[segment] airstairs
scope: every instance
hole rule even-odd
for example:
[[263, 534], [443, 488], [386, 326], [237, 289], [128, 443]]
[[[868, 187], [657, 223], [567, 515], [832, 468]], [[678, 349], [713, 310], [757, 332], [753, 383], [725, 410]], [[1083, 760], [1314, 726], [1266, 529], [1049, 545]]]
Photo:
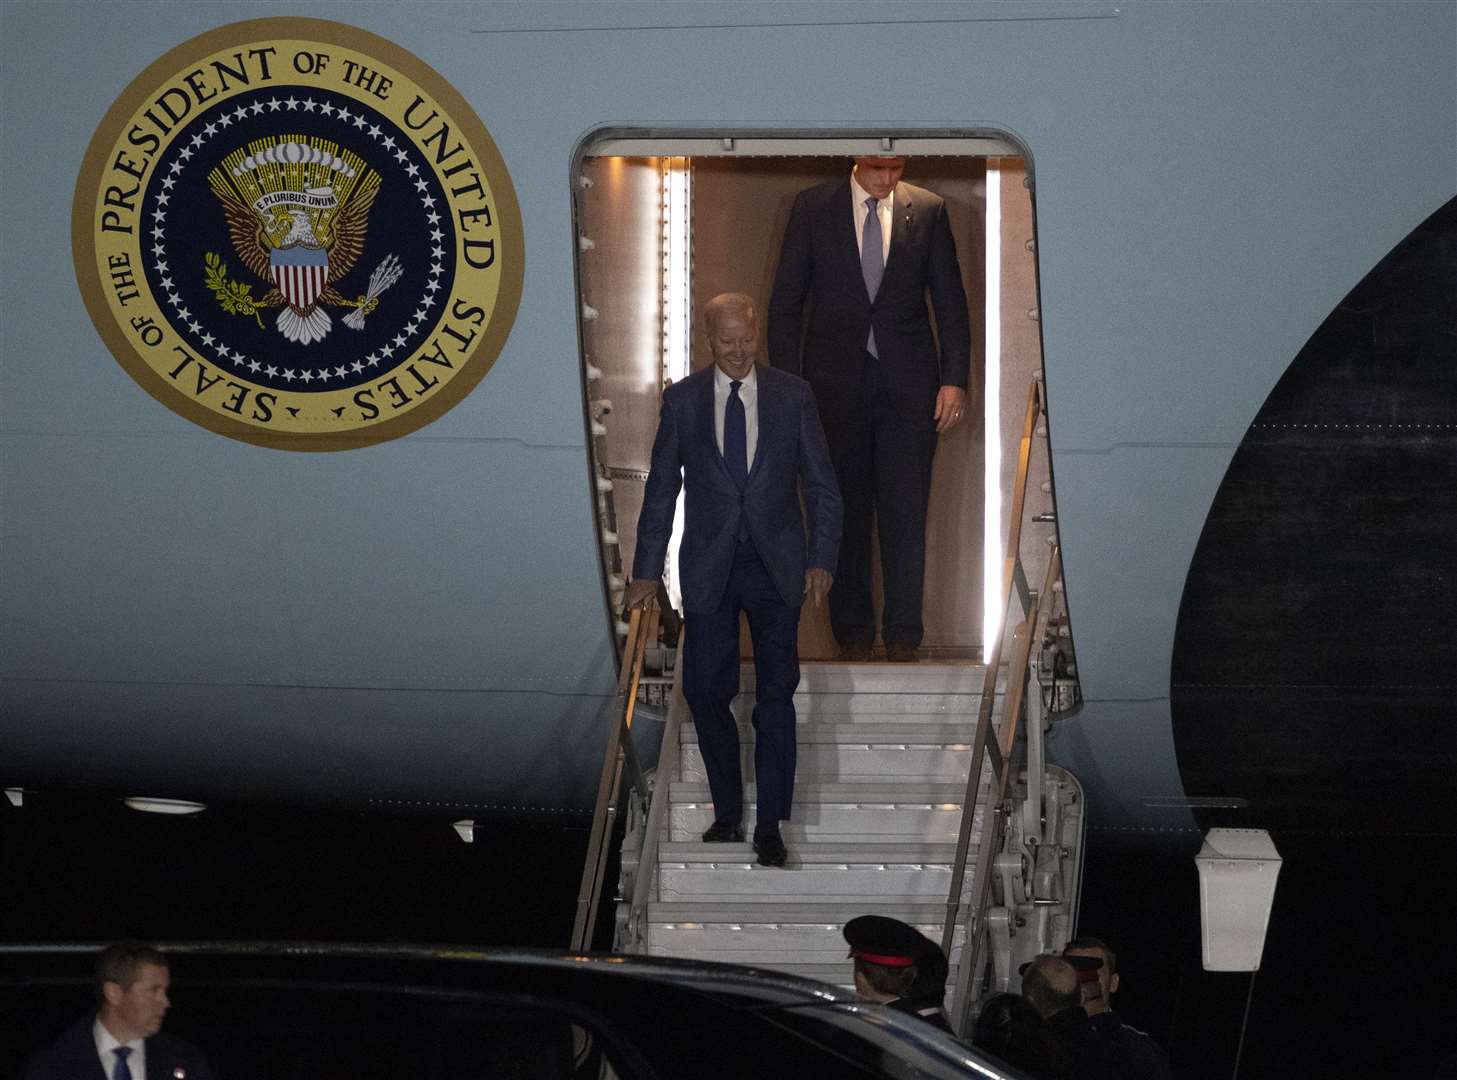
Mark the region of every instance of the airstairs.
[[[749, 844], [703, 844], [698, 838], [714, 817], [692, 721], [682, 727], [678, 774], [669, 781], [668, 829], [657, 851], [655, 884], [638, 947], [649, 954], [733, 962], [797, 974], [846, 987], [853, 984], [841, 927], [858, 914], [877, 913], [902, 919], [938, 941], [944, 921], [971, 756], [968, 718], [977, 714], [984, 672], [980, 666], [805, 663], [796, 697], [798, 764], [793, 820], [782, 827], [792, 857], [784, 870], [758, 866]], [[753, 807], [752, 734], [753, 671], [746, 665], [739, 704], [748, 806]], [[963, 931], [958, 931], [951, 958], [956, 963]], [[973, 845], [982, 834], [979, 820], [973, 827]]]
[[[1061, 553], [1049, 539], [1040, 590], [1030, 589], [1020, 547], [1029, 451], [1042, 405], [1040, 382], [1030, 393], [1002, 585], [1009, 632], [993, 646], [990, 664], [803, 662], [796, 699], [798, 756], [793, 819], [781, 827], [791, 857], [784, 869], [759, 866], [749, 844], [704, 844], [699, 837], [714, 817], [697, 737], [678, 684], [677, 649], [658, 641], [658, 613], [630, 613], [618, 697], [624, 708], [609, 740], [572, 945], [589, 945], [623, 781], [628, 786], [614, 947], [617, 951], [735, 963], [851, 987], [854, 982], [841, 927], [859, 914], [885, 914], [905, 921], [945, 947], [949, 959], [948, 1010], [954, 1029], [964, 1032], [978, 998], [1019, 986], [1019, 964], [1065, 943], [1076, 925], [1084, 821], [1081, 790], [1074, 776], [1044, 761], [1043, 736], [1054, 719], [1077, 708], [1078, 691], [1061, 583]], [[753, 665], [744, 664], [736, 706], [745, 778], [746, 834], [753, 830]], [[656, 769], [647, 773], [637, 760], [632, 724], [639, 699], [661, 703], [666, 726]]]

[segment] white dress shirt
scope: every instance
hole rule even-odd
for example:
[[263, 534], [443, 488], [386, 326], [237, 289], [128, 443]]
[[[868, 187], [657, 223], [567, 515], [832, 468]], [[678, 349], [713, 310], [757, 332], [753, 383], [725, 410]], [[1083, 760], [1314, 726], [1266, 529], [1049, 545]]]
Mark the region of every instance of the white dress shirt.
[[[741, 383], [738, 394], [745, 407], [747, 468], [751, 469], [755, 458], [758, 432], [757, 385], [756, 369], [752, 367]], [[718, 450], [722, 455], [724, 447], [724, 428], [726, 407], [731, 393], [731, 379], [715, 363], [714, 393], [715, 433]]]
[[[863, 250], [864, 225], [869, 213], [866, 200], [872, 196], [861, 187], [852, 171], [850, 180], [857, 250]], [[877, 215], [880, 221], [882, 237], [882, 266], [888, 261], [894, 215], [893, 211], [894, 191], [890, 196], [877, 202]]]
[[93, 1034], [100, 1062], [108, 1080], [114, 1080], [117, 1062], [115, 1051], [117, 1047], [125, 1045], [131, 1048], [131, 1053], [126, 1060], [133, 1080], [146, 1080], [145, 1040], [141, 1039], [126, 1043], [119, 1042], [104, 1025], [98, 1017], [93, 1024]]

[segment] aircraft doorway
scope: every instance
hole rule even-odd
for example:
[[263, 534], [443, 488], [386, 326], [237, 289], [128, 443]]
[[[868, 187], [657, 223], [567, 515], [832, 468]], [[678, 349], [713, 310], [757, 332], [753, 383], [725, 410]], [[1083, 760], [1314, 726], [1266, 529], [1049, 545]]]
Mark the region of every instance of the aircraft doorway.
[[[878, 139], [613, 139], [587, 145], [574, 174], [582, 348], [605, 574], [614, 618], [620, 615], [621, 591], [630, 570], [662, 386], [710, 362], [700, 317], [707, 300], [724, 291], [748, 293], [760, 307], [761, 341], [784, 229], [797, 192], [848, 173], [851, 155], [891, 152], [910, 156], [904, 180], [939, 194], [947, 204], [969, 310], [973, 341], [968, 418], [938, 439], [928, 516], [923, 658], [981, 660], [985, 606], [988, 566], [999, 575], [1006, 510], [986, 493], [1009, 486], [1027, 381], [1040, 367], [1031, 201], [1023, 160], [1011, 144], [990, 138], [896, 140], [888, 152]], [[837, 653], [826, 609], [807, 606], [800, 625], [801, 658], [830, 659]], [[878, 544], [874, 560], [876, 596], [880, 596]], [[983, 408], [988, 391], [999, 399], [991, 413]], [[988, 244], [988, 204], [997, 233]], [[672, 554], [665, 579], [674, 593]], [[997, 426], [993, 440], [987, 440], [987, 417]], [[1011, 408], [1000, 405], [1004, 386]]]

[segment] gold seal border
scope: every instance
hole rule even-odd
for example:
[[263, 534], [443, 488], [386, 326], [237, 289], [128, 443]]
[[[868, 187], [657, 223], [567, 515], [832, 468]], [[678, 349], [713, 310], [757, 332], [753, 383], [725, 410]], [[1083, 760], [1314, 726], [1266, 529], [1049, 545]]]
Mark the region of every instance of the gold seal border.
[[[271, 449], [299, 451], [337, 451], [370, 446], [404, 436], [439, 418], [470, 393], [495, 363], [514, 325], [523, 289], [525, 248], [519, 205], [510, 176], [496, 144], [467, 100], [430, 65], [388, 39], [349, 25], [326, 20], [292, 17], [270, 17], [229, 24], [190, 38], [162, 55], [132, 80], [99, 122], [83, 160], [72, 204], [72, 255], [78, 286], [92, 321], [109, 351], [134, 381], [168, 410], [216, 434]], [[452, 378], [434, 395], [402, 415], [347, 432], [322, 434], [274, 433], [221, 415], [163, 383], [130, 340], [111, 309], [98, 265], [95, 226], [96, 202], [112, 148], [126, 121], [135, 115], [152, 92], [192, 62], [226, 48], [259, 43], [274, 39], [316, 40], [387, 61], [430, 93], [465, 137], [491, 187], [500, 237], [498, 293], [488, 323], [481, 329], [481, 338]]]

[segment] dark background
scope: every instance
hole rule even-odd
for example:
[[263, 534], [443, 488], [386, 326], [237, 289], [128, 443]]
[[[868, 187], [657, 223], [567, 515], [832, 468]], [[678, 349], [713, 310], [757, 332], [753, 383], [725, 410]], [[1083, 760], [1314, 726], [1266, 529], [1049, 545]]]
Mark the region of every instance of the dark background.
[[[1284, 859], [1264, 962], [1254, 990], [1245, 1075], [1432, 1077], [1438, 1061], [1457, 1050], [1457, 983], [1454, 979], [1457, 833], [1451, 810], [1457, 761], [1457, 258], [1456, 198], [1432, 214], [1354, 286], [1294, 359], [1252, 422], [1217, 492], [1189, 572], [1176, 630], [1170, 696], [1175, 741], [1186, 795], [1246, 801], [1245, 809], [1201, 812], [1199, 825], [1266, 827]], [[1201, 1011], [1227, 1012], [1228, 1004], [1201, 995], [1224, 978], [1205, 977], [1194, 1003], [1181, 991], [1170, 1021], [1176, 1042]], [[1155, 940], [1131, 927], [1129, 940]], [[1100, 876], [1110, 866], [1089, 855]]]

